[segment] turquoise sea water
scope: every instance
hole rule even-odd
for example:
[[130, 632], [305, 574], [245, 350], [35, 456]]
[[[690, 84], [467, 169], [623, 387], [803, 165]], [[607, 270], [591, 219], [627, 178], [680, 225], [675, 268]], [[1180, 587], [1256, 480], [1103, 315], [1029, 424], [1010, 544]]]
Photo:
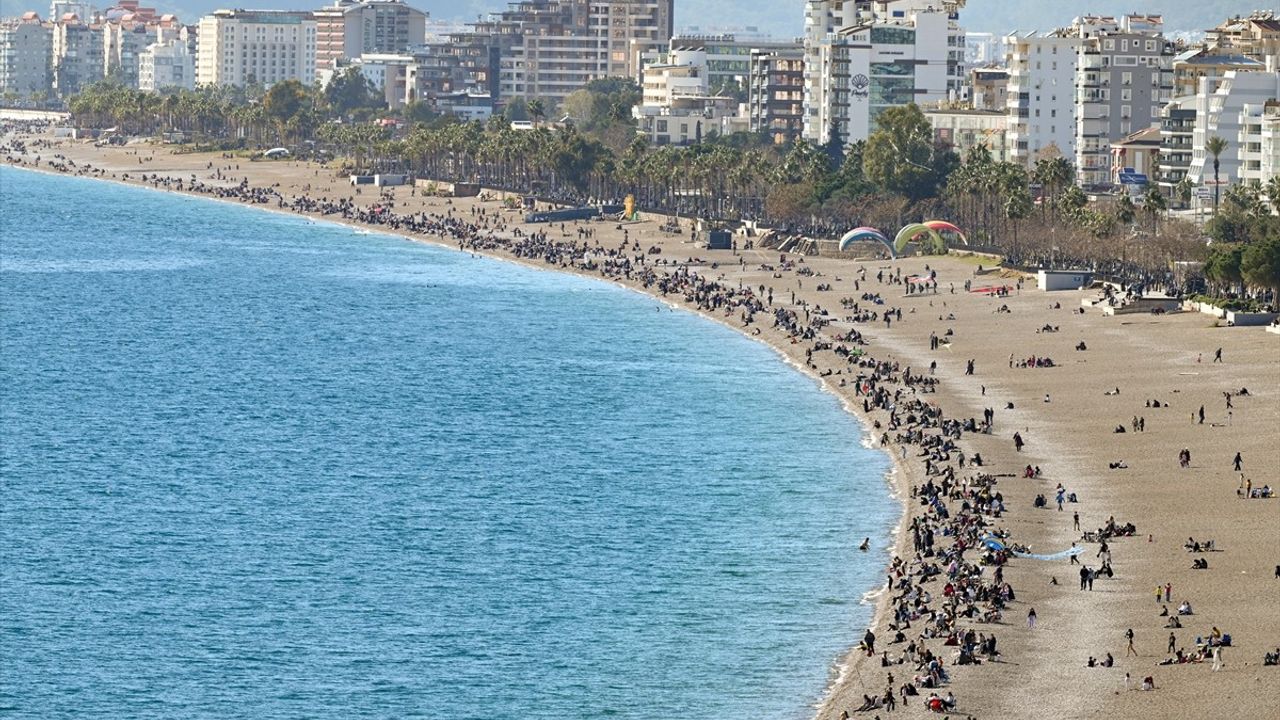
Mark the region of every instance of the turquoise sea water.
[[354, 718], [808, 718], [837, 656], [857, 639], [871, 611], [859, 598], [879, 584], [886, 554], [855, 551], [863, 536], [885, 539], [897, 512], [883, 481], [887, 459], [860, 446], [862, 430], [835, 400], [765, 347], [717, 324], [607, 284], [216, 202], [5, 168], [0, 180], [0, 715], [17, 718], [150, 717]]

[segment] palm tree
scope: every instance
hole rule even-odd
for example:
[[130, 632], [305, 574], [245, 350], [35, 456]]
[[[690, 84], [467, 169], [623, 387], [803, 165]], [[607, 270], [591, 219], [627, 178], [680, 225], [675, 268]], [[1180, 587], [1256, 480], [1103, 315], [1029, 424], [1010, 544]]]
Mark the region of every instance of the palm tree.
[[1164, 196], [1155, 185], [1148, 189], [1144, 199], [1144, 209], [1150, 216], [1152, 224], [1153, 233], [1158, 232], [1158, 223], [1159, 213], [1167, 208], [1167, 204]]
[[1280, 214], [1280, 176], [1273, 176], [1267, 182], [1263, 189], [1271, 208], [1272, 212]]
[[1220, 156], [1225, 150], [1228, 144], [1226, 140], [1219, 136], [1215, 135], [1208, 139], [1205, 145], [1206, 152], [1213, 156], [1214, 181], [1214, 213], [1217, 214], [1219, 203], [1219, 178]]
[[528, 101], [527, 106], [528, 114], [532, 117], [535, 124], [539, 124], [546, 114], [544, 102], [536, 98]]

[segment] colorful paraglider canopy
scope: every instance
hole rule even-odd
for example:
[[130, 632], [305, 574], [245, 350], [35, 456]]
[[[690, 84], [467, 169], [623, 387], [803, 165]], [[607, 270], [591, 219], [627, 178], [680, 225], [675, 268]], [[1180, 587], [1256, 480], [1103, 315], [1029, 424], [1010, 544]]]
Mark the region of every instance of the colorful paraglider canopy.
[[946, 245], [940, 234], [923, 223], [913, 223], [902, 228], [894, 239], [894, 248], [900, 253], [908, 243], [922, 235], [926, 235], [934, 252], [945, 253]]
[[967, 245], [967, 238], [960, 228], [949, 222], [937, 220], [932, 220], [921, 223], [937, 233], [946, 232], [952, 233], [958, 236], [963, 243]]
[[842, 252], [846, 250], [848, 246], [855, 242], [862, 241], [872, 241], [882, 243], [888, 250], [891, 257], [896, 258], [896, 252], [893, 245], [884, 234], [875, 228], [866, 226], [852, 229], [842, 237], [839, 244], [839, 250]]

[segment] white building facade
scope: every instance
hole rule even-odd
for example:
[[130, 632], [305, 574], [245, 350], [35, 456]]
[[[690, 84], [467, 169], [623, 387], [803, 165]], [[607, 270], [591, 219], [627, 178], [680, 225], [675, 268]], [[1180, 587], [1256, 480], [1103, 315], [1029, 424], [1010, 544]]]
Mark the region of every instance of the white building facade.
[[958, 11], [964, 2], [943, 0], [891, 0], [872, 3], [838, 2], [834, 0], [810, 0], [806, 12], [805, 61], [805, 118], [803, 138], [825, 144], [833, 131], [846, 143], [864, 139], [876, 128], [876, 119], [885, 109], [910, 103], [925, 104], [959, 99], [965, 84], [965, 34], [958, 24]]
[[[1241, 140], [1251, 135], [1245, 128], [1249, 123], [1250, 108], [1261, 107], [1280, 98], [1280, 73], [1266, 72], [1243, 72], [1229, 71], [1212, 93], [1203, 92], [1197, 96], [1195, 125], [1192, 136], [1192, 159], [1187, 174], [1196, 185], [1214, 181], [1213, 156], [1206, 151], [1206, 142], [1215, 135], [1227, 141], [1227, 148], [1220, 156], [1218, 178], [1226, 184], [1245, 179], [1243, 160], [1256, 160], [1258, 179], [1265, 181], [1261, 176], [1261, 147], [1257, 148], [1256, 153], [1249, 152]], [[1261, 144], [1261, 128], [1259, 124], [1256, 142]], [[1201, 80], [1202, 86], [1207, 87], [1211, 80], [1207, 78]]]
[[176, 88], [190, 90], [195, 88], [195, 57], [185, 40], [170, 40], [149, 45], [139, 56], [138, 73], [138, 88], [145, 91], [156, 91], [168, 88]]
[[1060, 155], [1074, 162], [1076, 130], [1076, 82], [1077, 52], [1082, 40], [1066, 32], [1057, 32], [1044, 35], [1034, 33], [1012, 34], [1004, 38], [1008, 77], [1007, 98], [1008, 126], [1006, 140], [1009, 160], [1031, 167], [1041, 154], [1055, 147]]
[[314, 82], [316, 75], [316, 22], [311, 12], [219, 10], [199, 20], [196, 80], [197, 84], [241, 86], [256, 83], [271, 84], [287, 80], [297, 80], [305, 84]]
[[28, 96], [49, 90], [51, 86], [50, 64], [52, 55], [52, 25], [42, 22], [34, 12], [29, 12], [17, 19], [0, 21], [0, 94], [15, 93], [22, 96]]

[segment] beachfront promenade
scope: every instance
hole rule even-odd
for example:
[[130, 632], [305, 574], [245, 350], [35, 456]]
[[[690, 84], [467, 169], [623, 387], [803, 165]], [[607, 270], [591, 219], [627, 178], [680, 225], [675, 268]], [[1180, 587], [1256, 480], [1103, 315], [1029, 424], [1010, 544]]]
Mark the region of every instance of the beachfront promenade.
[[[855, 651], [818, 716], [926, 717], [929, 694], [956, 699], [950, 717], [1013, 718], [1271, 716], [1280, 690], [1280, 667], [1262, 667], [1263, 656], [1280, 644], [1280, 500], [1240, 498], [1241, 482], [1253, 490], [1280, 485], [1280, 337], [1254, 328], [1222, 328], [1200, 313], [1103, 317], [1101, 308], [1079, 309], [1097, 291], [1040, 292], [1016, 273], [976, 273], [990, 259], [938, 257], [866, 262], [781, 255], [767, 250], [706, 251], [650, 222], [528, 225], [495, 200], [425, 198], [398, 187], [389, 200], [368, 187], [359, 192], [325, 168], [302, 162], [253, 163], [210, 155], [172, 155], [165, 147], [102, 148], [67, 142], [13, 153], [13, 161], [39, 168], [186, 191], [352, 223], [467, 250], [622, 283], [723, 322], [768, 343], [841, 395], [900, 466], [893, 480], [907, 510], [873, 629], [874, 654]], [[1085, 549], [1077, 560], [1011, 558], [1005, 547], [1052, 555], [1074, 544]], [[1215, 630], [1232, 637], [1216, 672], [1208, 642]], [[889, 693], [896, 707], [857, 712], [869, 695], [881, 706]], [[1203, 662], [1160, 664], [1179, 651]], [[849, 628], [848, 645], [864, 640], [864, 628]], [[862, 538], [849, 537], [851, 559]]]

